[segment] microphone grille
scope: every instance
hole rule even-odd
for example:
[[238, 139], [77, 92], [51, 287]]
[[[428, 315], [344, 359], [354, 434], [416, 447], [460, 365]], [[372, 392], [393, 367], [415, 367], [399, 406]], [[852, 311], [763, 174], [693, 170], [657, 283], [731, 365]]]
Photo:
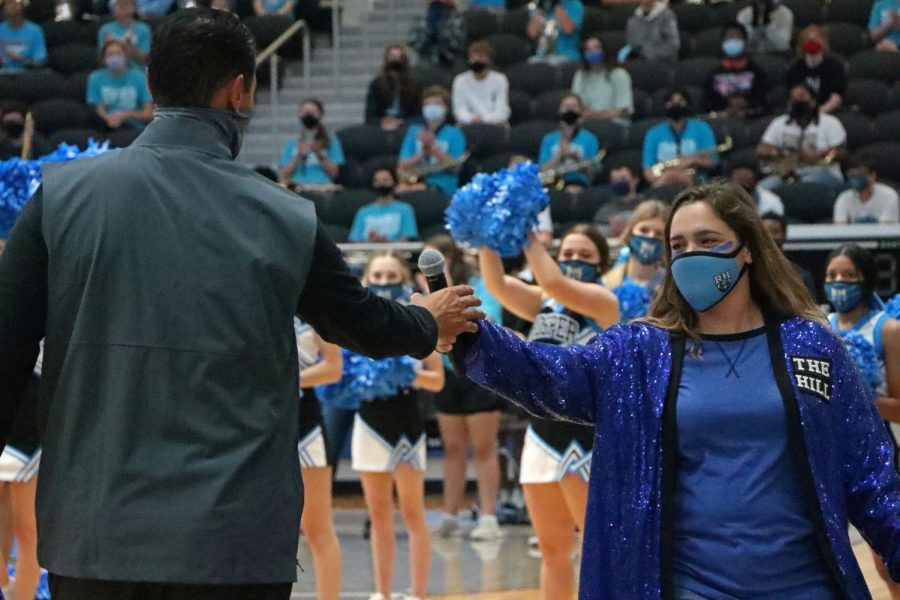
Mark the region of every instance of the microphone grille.
[[444, 257], [440, 252], [434, 249], [425, 249], [420, 255], [418, 261], [419, 270], [427, 277], [432, 277], [443, 273], [444, 267]]

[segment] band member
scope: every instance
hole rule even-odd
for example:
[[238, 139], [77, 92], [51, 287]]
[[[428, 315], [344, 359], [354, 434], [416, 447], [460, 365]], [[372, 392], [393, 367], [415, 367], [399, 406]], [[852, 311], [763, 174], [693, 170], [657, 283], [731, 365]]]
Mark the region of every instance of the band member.
[[[560, 128], [543, 136], [539, 152], [539, 161], [542, 171], [555, 171], [572, 169], [578, 163], [596, 157], [600, 149], [597, 137], [591, 132], [581, 128], [584, 106], [580, 97], [573, 93], [567, 93], [560, 102], [558, 118]], [[575, 192], [591, 185], [595, 167], [600, 165], [598, 161], [597, 165], [585, 165], [582, 169], [572, 170], [560, 176], [567, 190]]]
[[345, 162], [343, 150], [339, 138], [329, 133], [322, 121], [324, 116], [324, 104], [319, 100], [312, 97], [303, 101], [299, 108], [299, 118], [301, 130], [297, 137], [286, 142], [279, 162], [279, 183], [291, 187], [313, 185], [330, 185], [335, 183], [341, 167]]

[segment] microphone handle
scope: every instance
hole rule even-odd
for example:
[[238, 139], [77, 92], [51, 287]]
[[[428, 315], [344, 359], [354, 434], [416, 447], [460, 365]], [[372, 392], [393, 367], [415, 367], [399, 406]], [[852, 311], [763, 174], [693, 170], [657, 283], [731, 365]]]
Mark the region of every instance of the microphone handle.
[[[464, 377], [466, 372], [464, 356], [460, 343], [464, 336], [472, 336], [468, 333], [464, 333], [457, 337], [457, 342], [448, 354], [454, 373], [459, 377]], [[437, 275], [426, 278], [427, 285], [430, 293], [434, 293], [448, 287], [448, 283], [443, 272]]]

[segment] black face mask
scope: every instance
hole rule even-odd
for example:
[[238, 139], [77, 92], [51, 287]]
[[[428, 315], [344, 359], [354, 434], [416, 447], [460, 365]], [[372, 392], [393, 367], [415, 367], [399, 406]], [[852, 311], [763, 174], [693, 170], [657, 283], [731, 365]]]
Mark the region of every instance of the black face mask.
[[687, 114], [687, 107], [680, 105], [671, 105], [666, 107], [665, 113], [667, 118], [677, 122], [683, 120]]
[[373, 188], [377, 195], [383, 197], [389, 196], [393, 194], [394, 186], [390, 185], [374, 185]]
[[21, 122], [14, 121], [2, 122], [2, 127], [8, 138], [17, 138], [23, 134], [25, 125]]
[[581, 115], [578, 111], [569, 110], [564, 112], [560, 113], [558, 117], [560, 121], [568, 125], [574, 125], [580, 119]]
[[808, 103], [799, 101], [792, 101], [789, 105], [789, 114], [792, 120], [799, 121], [805, 121], [810, 119], [813, 117], [815, 109]]
[[480, 61], [473, 61], [468, 64], [474, 73], [480, 73], [484, 71], [487, 67], [487, 63]]
[[311, 114], [307, 114], [300, 117], [300, 121], [304, 127], [308, 129], [312, 129], [318, 126], [320, 122], [319, 118]]
[[389, 60], [386, 64], [387, 69], [390, 71], [398, 72], [402, 70], [404, 66], [404, 62], [401, 60]]

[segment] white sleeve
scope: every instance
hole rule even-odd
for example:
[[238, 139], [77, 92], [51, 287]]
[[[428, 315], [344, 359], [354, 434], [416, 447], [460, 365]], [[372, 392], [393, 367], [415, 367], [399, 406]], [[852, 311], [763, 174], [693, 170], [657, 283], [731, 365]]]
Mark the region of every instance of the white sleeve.
[[501, 124], [508, 122], [511, 115], [511, 110], [509, 102], [509, 85], [507, 77], [505, 75], [498, 73], [497, 83], [498, 93], [498, 99], [493, 108], [494, 110], [490, 122]]
[[471, 122], [473, 118], [472, 113], [467, 104], [465, 97], [467, 92], [463, 78], [464, 73], [456, 76], [453, 81], [452, 86], [452, 95], [453, 113], [456, 120], [459, 125], [465, 125]]
[[900, 222], [900, 197], [894, 189], [889, 186], [885, 185], [886, 190], [885, 195], [885, 200], [879, 219], [879, 223], [896, 223]]
[[849, 204], [851, 200], [852, 190], [846, 190], [839, 195], [834, 206], [833, 220], [835, 224], [844, 224], [849, 223], [850, 219], [849, 210]]
[[782, 115], [772, 120], [763, 134], [761, 141], [772, 146], [780, 147], [783, 135], [783, 130], [786, 117]]
[[845, 144], [847, 139], [846, 131], [840, 121], [835, 117], [831, 115], [823, 115], [821, 124], [823, 131], [823, 140], [826, 144], [822, 149], [831, 148]]
[[552, 234], [554, 230], [550, 208], [548, 205], [538, 216], [538, 225], [537, 227], [538, 231], [551, 233]]

